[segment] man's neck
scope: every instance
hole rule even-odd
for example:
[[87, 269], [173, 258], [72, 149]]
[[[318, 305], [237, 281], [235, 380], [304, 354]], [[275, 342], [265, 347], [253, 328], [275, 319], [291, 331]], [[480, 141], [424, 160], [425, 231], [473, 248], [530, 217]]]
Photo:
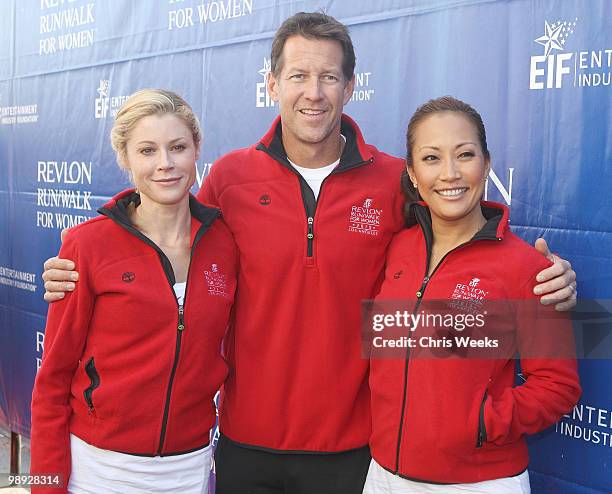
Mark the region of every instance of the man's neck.
[[345, 139], [338, 133], [333, 136], [329, 136], [324, 142], [311, 144], [299, 141], [294, 141], [283, 136], [283, 145], [290, 161], [304, 168], [320, 168], [328, 165], [338, 160], [340, 157], [344, 148]]

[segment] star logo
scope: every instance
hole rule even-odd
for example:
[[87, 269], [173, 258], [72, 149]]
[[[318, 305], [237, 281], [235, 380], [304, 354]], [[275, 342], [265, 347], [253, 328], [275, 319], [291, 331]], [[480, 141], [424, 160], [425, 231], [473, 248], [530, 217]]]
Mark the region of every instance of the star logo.
[[563, 51], [568, 35], [573, 34], [573, 30], [579, 18], [575, 18], [574, 22], [558, 20], [551, 24], [545, 21], [545, 34], [534, 40], [537, 43], [545, 47], [545, 51], [544, 56], [548, 58], [552, 51], [553, 50], [559, 50]]
[[101, 98], [104, 98], [109, 96], [110, 86], [110, 80], [100, 80], [100, 84], [97, 90], [98, 93]]
[[264, 81], [267, 80], [268, 75], [271, 70], [271, 60], [264, 57], [263, 62], [263, 67], [258, 72], [264, 79]]

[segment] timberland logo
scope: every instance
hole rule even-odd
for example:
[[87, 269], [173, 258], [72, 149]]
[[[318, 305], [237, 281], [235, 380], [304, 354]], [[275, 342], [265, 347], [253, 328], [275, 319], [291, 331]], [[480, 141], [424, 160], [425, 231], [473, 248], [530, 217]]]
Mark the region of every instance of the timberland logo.
[[269, 195], [265, 194], [261, 196], [259, 200], [260, 205], [264, 206], [268, 206], [271, 202], [271, 199]]
[[135, 279], [135, 273], [131, 272], [124, 272], [122, 275], [122, 281], [126, 283], [130, 283], [134, 281]]
[[209, 294], [211, 295], [224, 297], [227, 298], [229, 297], [227, 286], [227, 278], [225, 274], [220, 271], [217, 263], [212, 263], [210, 270], [205, 270], [204, 275]]
[[380, 228], [383, 210], [379, 208], [373, 208], [373, 198], [367, 198], [359, 205], [353, 205], [350, 210], [348, 231], [353, 232], [360, 233], [365, 235], [378, 236]]

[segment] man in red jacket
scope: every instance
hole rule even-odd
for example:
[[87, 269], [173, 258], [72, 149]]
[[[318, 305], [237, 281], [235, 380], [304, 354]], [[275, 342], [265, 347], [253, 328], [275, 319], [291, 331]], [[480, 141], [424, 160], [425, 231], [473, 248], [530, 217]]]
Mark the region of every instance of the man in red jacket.
[[[365, 143], [356, 123], [341, 113], [353, 92], [355, 57], [347, 27], [322, 13], [298, 13], [285, 21], [274, 36], [268, 91], [279, 104], [280, 116], [259, 143], [220, 158], [203, 185], [198, 199], [221, 208], [225, 220], [234, 235], [240, 253], [240, 271], [234, 321], [227, 336], [226, 351], [230, 366], [220, 409], [221, 435], [217, 450], [217, 493], [279, 493], [360, 494], [371, 458], [367, 446], [370, 430], [369, 392], [367, 383], [368, 361], [360, 353], [360, 301], [374, 297], [380, 284], [386, 249], [393, 234], [402, 228], [400, 178], [404, 163]], [[560, 260], [541, 275], [541, 293], [549, 293], [545, 301], [566, 300], [560, 310], [574, 306], [575, 275], [568, 263]], [[50, 291], [74, 289], [75, 273], [56, 269], [75, 269], [72, 263], [53, 258], [46, 263], [45, 282], [47, 302], [58, 298]]]

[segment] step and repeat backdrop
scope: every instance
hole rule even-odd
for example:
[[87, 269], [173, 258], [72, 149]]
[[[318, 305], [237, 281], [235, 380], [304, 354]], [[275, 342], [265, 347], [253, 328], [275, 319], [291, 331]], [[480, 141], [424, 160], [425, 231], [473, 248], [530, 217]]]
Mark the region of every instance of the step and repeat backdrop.
[[[304, 0], [3, 0], [0, 11], [0, 425], [28, 436], [30, 425], [30, 393], [43, 350], [46, 305], [43, 301], [42, 262], [59, 251], [59, 231], [95, 216], [97, 207], [129, 183], [117, 166], [108, 138], [114, 115], [131, 92], [148, 87], [169, 88], [184, 96], [200, 116], [205, 134], [194, 193], [219, 155], [258, 141], [279, 111], [265, 90], [272, 36], [282, 20], [298, 11], [324, 10], [349, 26], [357, 54], [355, 91], [345, 111], [359, 122], [367, 141], [394, 155], [403, 156], [405, 127], [416, 106], [433, 97], [450, 94], [471, 103], [482, 114], [488, 131], [493, 164], [486, 191], [487, 198], [509, 204], [514, 231], [530, 242], [543, 235], [556, 253], [570, 260], [579, 277], [579, 297], [605, 307], [612, 297], [612, 3], [608, 0], [382, 0], [371, 2]], [[600, 357], [579, 362], [584, 393], [577, 407], [556, 425], [531, 440], [531, 479], [535, 493], [595, 493], [612, 491], [612, 361]], [[576, 311], [581, 324], [593, 328], [602, 357], [612, 356], [611, 318], [598, 310]]]

